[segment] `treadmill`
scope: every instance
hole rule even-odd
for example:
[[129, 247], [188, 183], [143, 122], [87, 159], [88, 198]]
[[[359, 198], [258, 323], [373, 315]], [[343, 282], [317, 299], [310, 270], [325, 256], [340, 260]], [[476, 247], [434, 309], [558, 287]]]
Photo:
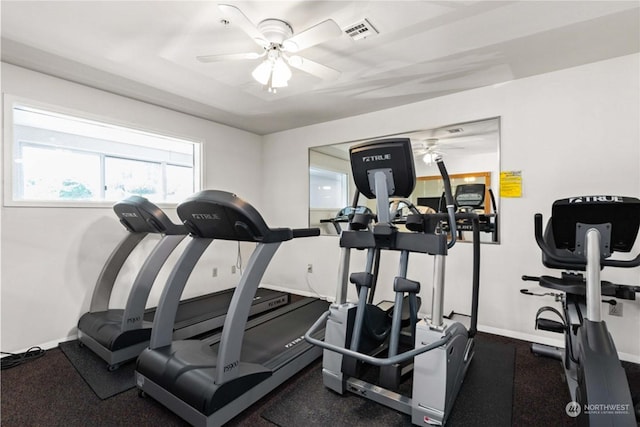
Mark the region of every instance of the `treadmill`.
[[[156, 308], [145, 309], [146, 303], [156, 277], [169, 256], [188, 234], [188, 229], [182, 225], [174, 224], [161, 209], [143, 197], [132, 196], [115, 204], [113, 209], [122, 224], [129, 232], [113, 251], [102, 269], [93, 292], [89, 311], [81, 316], [78, 323], [78, 336], [80, 343], [86, 346], [108, 363], [108, 370], [116, 370], [123, 362], [136, 358], [142, 350], [148, 346]], [[233, 294], [233, 289], [229, 289], [181, 301], [172, 331], [176, 338], [186, 338], [212, 331], [222, 326]], [[147, 258], [133, 283], [124, 309], [109, 309], [109, 302], [117, 277], [129, 255], [150, 233], [163, 235]], [[257, 292], [250, 310], [251, 316], [289, 303], [289, 294], [261, 288]]]
[[[224, 191], [208, 190], [196, 194], [178, 205], [178, 214], [194, 237], [183, 255], [196, 258], [211, 239], [255, 242], [257, 246], [251, 256], [244, 274], [234, 293], [222, 331], [216, 338], [201, 340], [173, 340], [171, 329], [186, 280], [178, 274], [173, 275], [163, 290], [158, 307], [149, 347], [140, 354], [136, 368], [136, 383], [141, 393], [152, 397], [194, 426], [217, 426], [225, 423], [292, 376], [321, 356], [321, 349], [306, 342], [303, 337], [306, 330], [329, 306], [328, 302], [313, 298], [305, 298], [248, 321], [249, 309], [261, 279], [273, 256], [282, 242], [295, 238], [319, 235], [319, 229], [269, 228], [259, 213], [250, 205], [233, 194]], [[324, 331], [318, 331], [318, 335], [324, 336]]]

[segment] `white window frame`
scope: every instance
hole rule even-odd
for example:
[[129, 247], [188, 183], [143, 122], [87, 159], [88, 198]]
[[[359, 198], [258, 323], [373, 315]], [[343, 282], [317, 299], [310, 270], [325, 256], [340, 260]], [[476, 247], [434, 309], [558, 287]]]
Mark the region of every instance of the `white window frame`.
[[[98, 200], [26, 200], [14, 199], [14, 149], [15, 145], [14, 136], [14, 126], [13, 111], [16, 106], [36, 109], [96, 122], [111, 126], [126, 128], [134, 131], [179, 139], [194, 144], [194, 192], [200, 191], [203, 187], [204, 180], [202, 163], [204, 158], [204, 144], [201, 139], [190, 136], [180, 135], [164, 130], [145, 128], [135, 124], [129, 123], [110, 117], [93, 114], [33, 100], [9, 94], [3, 94], [3, 114], [4, 118], [3, 147], [3, 175], [4, 180], [3, 189], [3, 205], [9, 207], [64, 207], [103, 208], [113, 206], [114, 201]], [[177, 207], [177, 202], [154, 201], [154, 203], [163, 208], [173, 208]]]

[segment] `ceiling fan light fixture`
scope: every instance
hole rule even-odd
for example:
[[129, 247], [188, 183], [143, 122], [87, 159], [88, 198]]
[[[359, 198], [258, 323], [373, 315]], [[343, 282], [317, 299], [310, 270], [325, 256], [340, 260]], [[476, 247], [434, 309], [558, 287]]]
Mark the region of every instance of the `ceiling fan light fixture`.
[[280, 56], [273, 64], [272, 74], [271, 81], [271, 87], [277, 88], [278, 87], [284, 87], [288, 86], [288, 80], [292, 77], [292, 73], [290, 69]]
[[266, 86], [269, 81], [272, 71], [272, 65], [271, 61], [267, 59], [259, 64], [253, 71], [252, 74], [253, 78], [261, 84]]
[[253, 70], [252, 75], [255, 80], [264, 86], [266, 86], [269, 92], [276, 93], [275, 89], [288, 86], [288, 82], [292, 76], [291, 70], [280, 55], [274, 59], [273, 57], [266, 59], [262, 62]]
[[423, 156], [422, 160], [426, 165], [430, 165], [436, 162], [441, 158], [442, 158], [442, 153], [434, 152], [428, 152]]

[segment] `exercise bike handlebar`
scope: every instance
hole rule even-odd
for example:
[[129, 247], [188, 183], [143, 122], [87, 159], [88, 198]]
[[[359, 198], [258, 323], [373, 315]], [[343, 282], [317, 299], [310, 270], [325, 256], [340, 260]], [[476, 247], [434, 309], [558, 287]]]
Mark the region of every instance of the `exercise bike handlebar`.
[[[572, 256], [563, 256], [556, 253], [548, 246], [543, 237], [543, 225], [542, 214], [538, 213], [534, 217], [534, 229], [536, 242], [544, 254], [551, 260], [577, 267], [584, 267], [586, 264], [586, 260], [579, 260]], [[621, 260], [601, 259], [600, 262], [601, 267], [608, 267], [631, 268], [640, 266], [640, 252], [636, 257], [630, 260]]]
[[447, 331], [442, 338], [427, 345], [404, 352], [391, 357], [384, 358], [380, 358], [331, 344], [321, 340], [312, 337], [311, 335], [319, 331], [326, 322], [331, 311], [326, 311], [312, 326], [304, 335], [304, 339], [308, 342], [319, 347], [347, 356], [349, 356], [367, 363], [378, 366], [386, 366], [401, 363], [411, 359], [416, 356], [439, 347], [451, 341], [452, 335]]

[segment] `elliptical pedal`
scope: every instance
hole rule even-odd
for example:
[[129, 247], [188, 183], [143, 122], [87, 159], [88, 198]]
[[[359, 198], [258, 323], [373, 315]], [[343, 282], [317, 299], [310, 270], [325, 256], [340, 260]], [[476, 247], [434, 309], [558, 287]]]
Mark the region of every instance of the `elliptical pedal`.
[[[548, 306], [544, 306], [537, 311], [535, 322], [535, 328], [541, 330], [557, 333], [564, 333], [567, 329], [566, 321], [561, 313], [556, 309], [552, 307]], [[544, 312], [551, 312], [555, 314], [559, 317], [561, 321], [558, 321], [540, 317]]]

